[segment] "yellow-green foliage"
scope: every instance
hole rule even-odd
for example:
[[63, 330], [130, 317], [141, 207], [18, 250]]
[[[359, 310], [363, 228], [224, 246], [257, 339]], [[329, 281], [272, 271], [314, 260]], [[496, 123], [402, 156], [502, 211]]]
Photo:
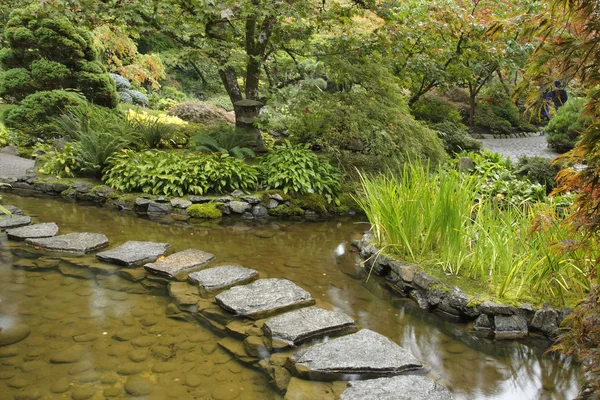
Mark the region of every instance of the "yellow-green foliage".
[[327, 211], [327, 204], [326, 200], [323, 196], [313, 193], [308, 193], [298, 197], [298, 198], [294, 200], [294, 203], [301, 208], [307, 210], [311, 210], [316, 212], [323, 213]]
[[305, 214], [304, 210], [293, 204], [289, 206], [285, 205], [280, 205], [273, 209], [269, 209], [268, 214], [277, 217], [288, 218], [286, 217], [302, 216]]
[[196, 204], [192, 205], [186, 209], [186, 213], [190, 216], [194, 218], [212, 219], [216, 219], [221, 218], [222, 214], [218, 207], [223, 204], [219, 203], [205, 203], [203, 204]]

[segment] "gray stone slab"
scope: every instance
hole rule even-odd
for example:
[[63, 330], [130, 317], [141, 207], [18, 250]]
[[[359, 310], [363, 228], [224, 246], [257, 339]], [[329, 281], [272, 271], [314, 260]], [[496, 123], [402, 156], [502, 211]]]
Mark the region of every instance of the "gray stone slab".
[[310, 340], [338, 332], [356, 327], [354, 321], [347, 315], [343, 313], [331, 311], [316, 307], [309, 307], [286, 313], [282, 315], [274, 317], [266, 321], [263, 327], [265, 331], [272, 339], [286, 343], [291, 346], [295, 346]]
[[348, 387], [342, 394], [339, 399], [342, 400], [452, 400], [453, 396], [447, 389], [426, 376], [411, 375], [382, 378], [359, 381], [352, 381], [348, 383]]
[[39, 223], [41, 224], [36, 224], [7, 230], [7, 234], [9, 239], [16, 240], [23, 240], [37, 238], [53, 237], [58, 233], [59, 227], [54, 223]]
[[11, 216], [2, 215], [0, 218], [0, 232], [8, 229], [20, 227], [25, 226], [31, 224], [31, 219], [29, 216], [17, 215], [9, 215]]
[[148, 271], [155, 274], [165, 275], [170, 277], [174, 277], [180, 272], [196, 268], [202, 267], [206, 265], [216, 257], [213, 254], [195, 249], [188, 249], [170, 255], [165, 258], [153, 263], [146, 264], [144, 268]]
[[496, 339], [514, 339], [526, 337], [528, 334], [527, 320], [521, 315], [498, 315], [494, 317], [494, 333]]
[[348, 377], [356, 379], [374, 378], [397, 375], [407, 371], [422, 368], [421, 363], [410, 353], [384, 336], [368, 329], [364, 329], [356, 333], [338, 338], [297, 352], [290, 359], [290, 366], [299, 377], [321, 380], [333, 380], [337, 379], [348, 380]]
[[248, 285], [234, 287], [216, 296], [216, 301], [222, 308], [239, 316], [244, 316], [255, 319], [263, 318], [281, 312], [314, 304], [314, 300], [309, 293], [292, 282], [286, 279], [271, 278], [273, 279], [260, 279], [253, 283]]
[[102, 261], [128, 267], [140, 266], [149, 262], [155, 261], [156, 259], [164, 254], [169, 246], [169, 243], [144, 242], [138, 241], [127, 241], [127, 242], [113, 249], [96, 254], [97, 258]]
[[238, 266], [226, 265], [206, 269], [189, 274], [188, 279], [193, 282], [198, 284], [201, 291], [208, 293], [226, 289], [236, 285], [249, 283], [258, 278], [258, 272], [255, 270]]
[[96, 233], [70, 233], [49, 238], [29, 239], [25, 240], [27, 244], [38, 247], [42, 249], [50, 251], [65, 252], [80, 254], [91, 252], [107, 246], [109, 241], [105, 235]]

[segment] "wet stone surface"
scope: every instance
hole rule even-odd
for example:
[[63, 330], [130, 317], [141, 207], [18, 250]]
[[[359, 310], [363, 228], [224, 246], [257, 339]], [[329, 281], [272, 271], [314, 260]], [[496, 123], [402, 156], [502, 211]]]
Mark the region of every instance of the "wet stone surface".
[[52, 237], [56, 235], [59, 231], [59, 227], [54, 223], [42, 223], [10, 229], [7, 230], [7, 235], [9, 239], [16, 240], [24, 240], [28, 239], [41, 238]]
[[358, 378], [380, 377], [396, 375], [406, 371], [418, 369], [422, 367], [421, 363], [411, 354], [384, 336], [368, 329], [364, 329], [356, 333], [329, 341], [325, 343], [315, 345], [305, 350], [300, 350], [290, 358], [291, 366], [298, 376], [321, 380], [329, 380], [347, 375], [352, 375]]
[[0, 216], [0, 232], [8, 229], [20, 227], [25, 226], [31, 224], [31, 219], [29, 216], [17, 215], [13, 215], [9, 216]]
[[168, 256], [167, 257], [156, 262], [144, 265], [144, 268], [148, 271], [155, 274], [164, 275], [170, 277], [174, 277], [179, 273], [188, 270], [204, 266], [215, 258], [214, 254], [195, 249], [190, 249], [181, 251]]
[[68, 234], [47, 238], [33, 239], [27, 239], [26, 243], [33, 246], [37, 246], [44, 250], [82, 254], [91, 252], [107, 246], [109, 241], [105, 235], [96, 233], [70, 233]]
[[314, 300], [309, 293], [289, 280], [285, 279], [271, 278], [273, 279], [260, 279], [251, 284], [243, 286], [236, 286], [216, 296], [217, 303], [226, 310], [238, 316], [245, 316], [254, 319], [260, 319], [281, 312], [292, 309], [314, 304]]
[[96, 256], [99, 260], [128, 267], [133, 267], [142, 265], [155, 260], [164, 254], [169, 246], [170, 245], [167, 243], [143, 242], [137, 241], [128, 241], [122, 245], [110, 250], [99, 253]]
[[204, 270], [191, 273], [188, 277], [190, 281], [199, 285], [201, 291], [208, 293], [217, 291], [229, 288], [235, 285], [244, 284], [248, 283], [258, 278], [258, 272], [255, 270], [238, 266], [217, 266], [217, 267], [205, 269]]
[[289, 345], [297, 345], [310, 340], [337, 332], [355, 327], [354, 321], [347, 315], [343, 313], [331, 311], [316, 307], [309, 307], [302, 309], [289, 312], [279, 316], [274, 317], [266, 321], [263, 328], [268, 335], [274, 340], [280, 341]]
[[339, 399], [342, 400], [397, 400], [401, 399], [420, 400], [451, 400], [454, 398], [448, 390], [431, 379], [424, 376], [412, 376], [408, 375], [388, 378], [383, 378], [360, 381], [353, 381], [349, 382], [348, 387], [342, 394]]

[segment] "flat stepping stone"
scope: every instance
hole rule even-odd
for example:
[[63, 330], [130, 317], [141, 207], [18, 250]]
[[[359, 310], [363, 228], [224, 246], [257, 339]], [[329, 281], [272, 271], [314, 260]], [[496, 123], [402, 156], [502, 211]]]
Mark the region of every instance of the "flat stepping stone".
[[420, 400], [452, 400], [453, 396], [447, 389], [426, 376], [412, 375], [404, 375], [387, 378], [382, 378], [359, 381], [350, 381], [347, 388], [340, 397], [339, 400], [397, 400], [401, 399]]
[[194, 272], [188, 275], [188, 279], [192, 282], [198, 284], [201, 292], [206, 294], [226, 289], [236, 285], [245, 284], [249, 283], [258, 278], [258, 272], [255, 270], [238, 266], [234, 266], [226, 265], [205, 269], [201, 271]]
[[12, 215], [8, 216], [0, 216], [0, 232], [8, 229], [20, 227], [25, 226], [31, 224], [31, 219], [29, 216], [17, 215]]
[[168, 256], [156, 262], [144, 265], [144, 268], [148, 271], [155, 274], [164, 275], [170, 277], [174, 277], [180, 272], [204, 266], [215, 258], [214, 254], [195, 249], [188, 249]]
[[42, 223], [10, 229], [7, 230], [8, 238], [12, 240], [21, 240], [40, 238], [52, 237], [56, 235], [59, 231], [59, 227], [54, 223]]
[[96, 233], [71, 233], [48, 238], [30, 239], [25, 240], [27, 244], [49, 251], [66, 252], [79, 254], [83, 254], [91, 252], [107, 246], [109, 241], [105, 235]]
[[351, 375], [357, 379], [374, 378], [397, 375], [403, 372], [421, 368], [421, 363], [410, 353], [383, 335], [367, 329], [364, 329], [356, 333], [338, 338], [324, 343], [315, 345], [305, 350], [300, 350], [289, 359], [296, 375], [300, 377], [321, 380], [329, 380], [336, 379], [347, 380], [347, 375]]
[[272, 340], [282, 342], [290, 346], [295, 346], [313, 339], [356, 327], [352, 318], [343, 313], [331, 311], [316, 307], [309, 307], [289, 312], [279, 316], [274, 317], [266, 321], [263, 328], [267, 334]]
[[104, 262], [130, 267], [140, 266], [149, 262], [155, 261], [156, 259], [164, 254], [169, 246], [170, 245], [167, 243], [143, 242], [139, 241], [128, 241], [123, 244], [113, 249], [101, 252], [95, 255], [98, 259]]
[[314, 300], [309, 293], [292, 282], [286, 279], [270, 278], [272, 279], [260, 279], [248, 285], [234, 287], [216, 296], [216, 302], [224, 309], [238, 316], [245, 316], [254, 319], [260, 319], [281, 312], [314, 304]]

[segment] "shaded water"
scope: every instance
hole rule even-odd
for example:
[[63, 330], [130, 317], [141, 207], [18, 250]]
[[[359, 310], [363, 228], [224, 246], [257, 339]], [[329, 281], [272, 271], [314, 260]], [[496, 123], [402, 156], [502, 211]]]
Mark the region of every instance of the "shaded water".
[[[580, 368], [543, 355], [547, 343], [538, 341], [522, 342], [495, 342], [473, 336], [466, 326], [444, 322], [435, 316], [418, 310], [412, 302], [393, 297], [373, 279], [366, 283], [357, 266], [357, 258], [348, 245], [369, 226], [360, 221], [304, 223], [287, 222], [257, 226], [240, 221], [215, 226], [167, 225], [89, 206], [76, 205], [56, 200], [23, 198], [5, 194], [5, 204], [15, 204], [38, 222], [57, 222], [62, 232], [87, 231], [105, 233], [113, 247], [127, 240], [169, 241], [171, 252], [192, 248], [208, 251], [218, 256], [212, 265], [233, 263], [257, 269], [262, 277], [286, 277], [307, 290], [316, 298], [330, 303], [356, 320], [358, 325], [382, 333], [413, 353], [430, 366], [433, 375], [445, 381], [458, 399], [571, 399], [578, 393]], [[95, 280], [64, 276], [57, 271], [29, 272], [10, 267], [18, 258], [5, 251], [0, 259], [0, 328], [23, 323], [31, 327], [31, 334], [22, 342], [0, 348], [0, 400], [37, 391], [41, 398], [104, 398], [109, 393], [124, 398], [123, 386], [131, 376], [140, 376], [151, 384], [147, 398], [210, 399], [278, 399], [282, 397], [273, 390], [264, 374], [241, 365], [215, 344], [219, 337], [203, 326], [166, 318], [165, 311], [169, 299], [162, 295], [123, 293], [100, 287]], [[51, 357], [73, 345], [81, 351], [78, 362], [65, 364], [49, 363]], [[62, 395], [51, 392], [66, 384], [72, 384]], [[0, 236], [0, 250], [8, 245], [4, 236]]]

